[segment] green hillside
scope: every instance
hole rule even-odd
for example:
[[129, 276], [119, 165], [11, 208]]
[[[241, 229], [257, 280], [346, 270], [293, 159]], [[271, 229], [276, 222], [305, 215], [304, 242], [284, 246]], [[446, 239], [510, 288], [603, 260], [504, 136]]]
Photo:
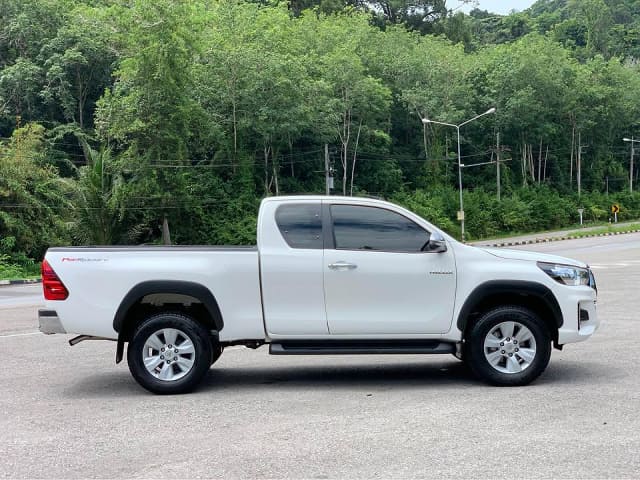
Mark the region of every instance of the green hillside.
[[[621, 139], [640, 134], [640, 1], [540, 1], [524, 12], [502, 17], [475, 9], [470, 15], [452, 12], [442, 0], [375, 2], [347, 1], [245, 2], [229, 0], [0, 0], [0, 264], [27, 265], [50, 245], [159, 242], [164, 222], [176, 243], [253, 243], [258, 200], [268, 195], [324, 191], [324, 151], [327, 144], [337, 194], [380, 195], [408, 206], [457, 236], [458, 185], [455, 129], [421, 122], [421, 117], [456, 124], [496, 106], [497, 112], [466, 125], [461, 132], [467, 226], [471, 238], [567, 226], [577, 221], [577, 207], [585, 208], [588, 221], [607, 221], [610, 203], [622, 205], [621, 219], [640, 218], [640, 194], [630, 192], [630, 145]], [[501, 199], [497, 198], [496, 163], [501, 158]]]

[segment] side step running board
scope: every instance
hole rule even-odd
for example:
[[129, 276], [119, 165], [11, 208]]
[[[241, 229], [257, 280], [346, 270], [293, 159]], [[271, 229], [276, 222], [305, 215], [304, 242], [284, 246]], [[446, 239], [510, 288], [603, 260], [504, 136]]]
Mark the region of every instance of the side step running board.
[[447, 343], [436, 340], [399, 340], [377, 341], [342, 341], [330, 340], [328, 341], [294, 341], [270, 344], [269, 353], [273, 355], [328, 355], [351, 354], [456, 354], [456, 348], [455, 343]]

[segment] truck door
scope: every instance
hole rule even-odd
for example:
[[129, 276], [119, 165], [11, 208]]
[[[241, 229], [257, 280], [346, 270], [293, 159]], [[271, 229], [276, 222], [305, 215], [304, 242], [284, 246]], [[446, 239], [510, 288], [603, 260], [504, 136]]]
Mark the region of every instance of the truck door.
[[452, 320], [456, 283], [454, 258], [451, 250], [443, 253], [429, 253], [421, 250], [431, 235], [425, 229], [400, 213], [381, 207], [334, 204], [325, 204], [323, 208], [330, 209], [330, 223], [333, 230], [333, 244], [324, 250], [324, 287], [328, 326], [331, 335], [388, 335], [439, 334], [449, 331]]
[[328, 330], [324, 303], [323, 274], [322, 205], [319, 200], [278, 203], [266, 203], [264, 209], [261, 213], [260, 248], [261, 280], [264, 315], [267, 332], [271, 337], [305, 335], [328, 335]]

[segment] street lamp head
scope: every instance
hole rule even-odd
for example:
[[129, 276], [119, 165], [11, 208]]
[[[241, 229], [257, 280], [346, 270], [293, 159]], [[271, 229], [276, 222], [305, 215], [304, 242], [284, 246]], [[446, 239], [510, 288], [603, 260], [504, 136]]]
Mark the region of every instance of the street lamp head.
[[431, 120], [426, 118], [422, 118], [422, 123], [426, 125], [431, 123]]
[[626, 142], [630, 142], [633, 141], [629, 138], [623, 138], [623, 141]]
[[492, 114], [496, 112], [496, 108], [494, 107], [490, 108], [487, 112], [484, 113], [487, 114]]

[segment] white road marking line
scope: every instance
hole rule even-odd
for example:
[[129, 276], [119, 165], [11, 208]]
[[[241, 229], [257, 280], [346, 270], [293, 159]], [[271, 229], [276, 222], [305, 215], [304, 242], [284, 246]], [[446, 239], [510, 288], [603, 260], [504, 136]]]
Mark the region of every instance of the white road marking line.
[[29, 332], [27, 333], [20, 333], [14, 334], [0, 335], [0, 338], [7, 338], [23, 336], [39, 335], [43, 335], [42, 334], [41, 332]]
[[620, 263], [600, 264], [596, 264], [591, 265], [589, 266], [593, 269], [599, 269], [620, 268], [625, 268], [633, 266], [631, 262], [635, 262], [636, 261], [631, 261], [627, 263]]

